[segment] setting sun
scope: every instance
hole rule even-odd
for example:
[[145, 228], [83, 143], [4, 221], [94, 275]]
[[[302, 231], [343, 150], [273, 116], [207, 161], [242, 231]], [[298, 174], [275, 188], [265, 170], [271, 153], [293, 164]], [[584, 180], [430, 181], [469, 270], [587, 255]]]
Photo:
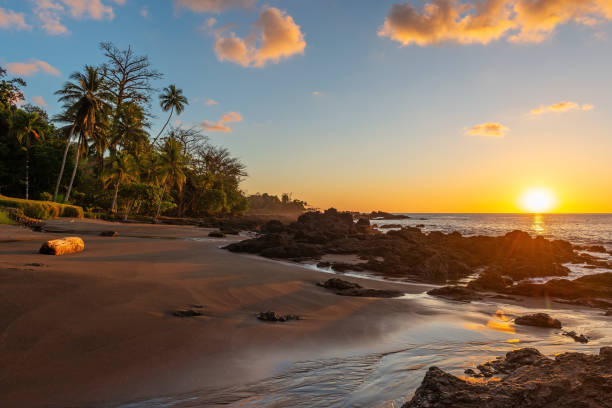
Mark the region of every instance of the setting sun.
[[523, 192], [520, 199], [521, 207], [526, 211], [532, 213], [543, 213], [552, 211], [557, 203], [557, 201], [554, 193], [548, 189], [542, 188], [532, 188]]

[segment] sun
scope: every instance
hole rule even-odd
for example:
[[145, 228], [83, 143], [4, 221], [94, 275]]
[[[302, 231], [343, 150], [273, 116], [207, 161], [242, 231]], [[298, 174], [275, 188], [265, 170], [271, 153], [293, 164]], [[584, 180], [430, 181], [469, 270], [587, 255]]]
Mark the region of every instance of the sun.
[[520, 201], [521, 206], [526, 212], [539, 214], [549, 212], [556, 206], [557, 201], [555, 195], [551, 190], [544, 188], [531, 188], [524, 191], [521, 196]]

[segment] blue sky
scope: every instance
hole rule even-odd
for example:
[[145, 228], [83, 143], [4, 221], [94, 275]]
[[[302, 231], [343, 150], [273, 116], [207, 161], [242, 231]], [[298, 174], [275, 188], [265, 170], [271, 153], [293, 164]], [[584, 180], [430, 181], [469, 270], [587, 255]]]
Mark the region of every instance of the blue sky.
[[[249, 192], [291, 192], [317, 206], [364, 210], [379, 209], [398, 211], [516, 211], [516, 197], [525, 189], [541, 185], [556, 191], [564, 211], [612, 211], [612, 182], [604, 174], [612, 174], [611, 80], [612, 54], [610, 47], [612, 7], [607, 0], [596, 0], [593, 8], [581, 9], [578, 1], [549, 2], [539, 0], [550, 15], [522, 12], [515, 4], [531, 0], [492, 0], [506, 8], [494, 16], [474, 7], [472, 16], [487, 15], [487, 31], [467, 29], [461, 13], [452, 24], [422, 10], [423, 1], [313, 0], [242, 1], [184, 0], [190, 8], [173, 1], [105, 0], [0, 0], [0, 65], [41, 60], [60, 71], [58, 76], [40, 70], [27, 76], [26, 97], [42, 96], [52, 115], [60, 108], [53, 94], [73, 72], [85, 65], [103, 62], [97, 43], [109, 40], [122, 49], [131, 45], [138, 54], [148, 54], [154, 67], [165, 74], [155, 85], [160, 89], [172, 83], [183, 89], [191, 104], [179, 118], [183, 125], [213, 124], [230, 112], [237, 112], [243, 120], [225, 123], [232, 132], [204, 131], [215, 144], [225, 146], [244, 161], [250, 175], [242, 187]], [[240, 60], [214, 50], [219, 38], [230, 38], [230, 31], [246, 45], [253, 25], [270, 8], [279, 11], [275, 16], [301, 34], [305, 47], [286, 45], [281, 58], [264, 59], [264, 67], [255, 66], [261, 48], [250, 48], [254, 57]], [[39, 10], [44, 1], [60, 5], [63, 10], [54, 14], [69, 32], [59, 34], [43, 29]], [[152, 133], [167, 119], [154, 100], [153, 110], [157, 117]], [[508, 22], [516, 27], [492, 38], [490, 30]], [[198, 12], [193, 9], [214, 7], [235, 6], [220, 12]], [[473, 2], [433, 1], [438, 8]], [[540, 114], [529, 113], [534, 109], [566, 102]], [[100, 18], [86, 7], [107, 7]], [[388, 35], [377, 34], [388, 20], [392, 31]], [[560, 21], [550, 30], [549, 15]], [[204, 104], [210, 98], [218, 104]]]

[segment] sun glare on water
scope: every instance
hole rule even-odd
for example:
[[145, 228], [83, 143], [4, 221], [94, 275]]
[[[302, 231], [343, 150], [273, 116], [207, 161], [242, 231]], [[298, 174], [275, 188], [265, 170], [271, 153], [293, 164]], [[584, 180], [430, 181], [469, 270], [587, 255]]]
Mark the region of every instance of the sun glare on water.
[[538, 214], [549, 212], [555, 208], [557, 201], [553, 192], [545, 188], [532, 188], [523, 192], [520, 199], [521, 206], [526, 212]]

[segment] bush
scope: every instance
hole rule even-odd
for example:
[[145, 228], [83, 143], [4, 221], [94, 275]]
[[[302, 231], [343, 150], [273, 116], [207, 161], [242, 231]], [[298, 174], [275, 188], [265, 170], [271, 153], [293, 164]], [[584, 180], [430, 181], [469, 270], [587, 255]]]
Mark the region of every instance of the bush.
[[47, 219], [61, 217], [68, 217], [83, 218], [84, 215], [82, 207], [46, 201], [24, 200], [24, 199], [13, 198], [0, 195], [0, 206], [4, 206], [8, 207], [21, 209], [26, 216], [41, 219]]
[[0, 209], [0, 225], [4, 224], [11, 225], [15, 225], [16, 223], [12, 220], [7, 212]]
[[52, 195], [51, 193], [47, 192], [42, 192], [40, 195], [40, 200], [43, 201], [52, 201], [53, 196]]

